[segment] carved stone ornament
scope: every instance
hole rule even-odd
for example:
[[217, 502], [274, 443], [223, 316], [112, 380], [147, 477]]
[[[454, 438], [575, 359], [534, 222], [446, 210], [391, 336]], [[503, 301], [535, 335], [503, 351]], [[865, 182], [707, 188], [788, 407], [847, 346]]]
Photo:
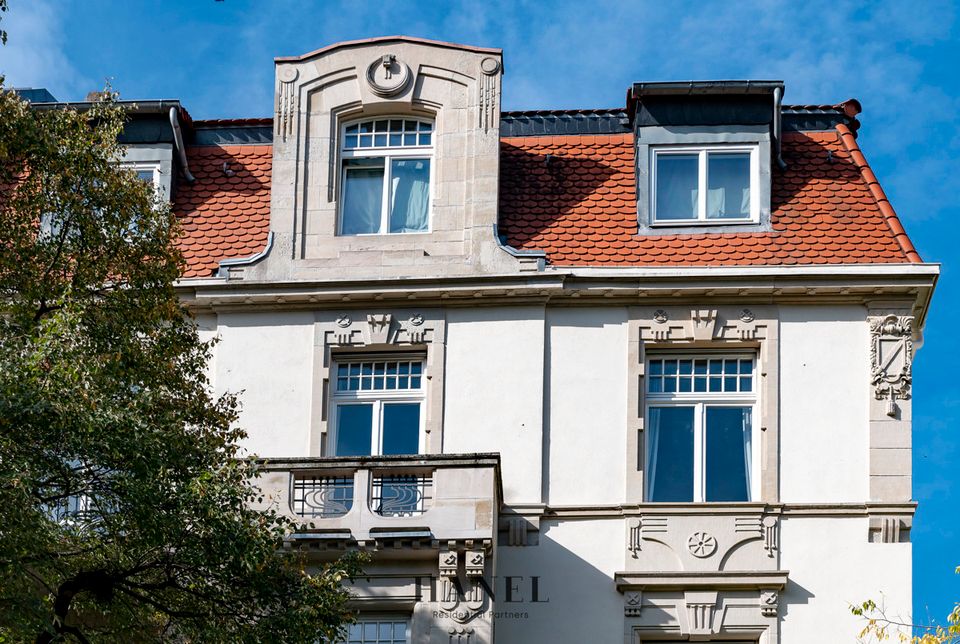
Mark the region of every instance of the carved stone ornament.
[[715, 604], [711, 603], [687, 602], [687, 608], [691, 635], [708, 635], [713, 634], [713, 620]]
[[881, 318], [872, 318], [870, 322], [871, 342], [871, 383], [874, 388], [874, 394], [877, 400], [888, 400], [887, 415], [896, 416], [895, 400], [906, 400], [910, 398], [912, 378], [913, 339], [912, 334], [913, 316], [888, 315]]
[[625, 602], [624, 607], [624, 614], [628, 617], [639, 617], [642, 611], [642, 593], [639, 591], [628, 591], [624, 593]]
[[778, 612], [779, 596], [778, 592], [774, 590], [764, 590], [760, 592], [760, 606], [761, 614], [766, 617], [776, 617]]
[[449, 644], [472, 644], [473, 641], [472, 636], [474, 632], [472, 628], [457, 627], [448, 629], [449, 641], [448, 639]]
[[468, 577], [483, 577], [485, 566], [485, 555], [483, 551], [469, 551], [465, 553], [465, 572]]
[[756, 318], [755, 314], [749, 309], [745, 308], [740, 311], [738, 318], [743, 322], [748, 323], [753, 322]]
[[378, 314], [380, 315], [368, 314], [367, 319], [370, 337], [369, 343], [374, 344], [387, 344], [390, 340], [390, 333], [392, 318], [392, 314]]
[[467, 590], [453, 575], [440, 578], [440, 592], [441, 596], [440, 607], [447, 614], [446, 616], [459, 623], [463, 624], [473, 619], [482, 611], [486, 597], [483, 587], [480, 583], [473, 583]]
[[669, 316], [667, 312], [662, 309], [657, 309], [653, 315], [653, 319], [656, 323], [660, 324], [664, 324], [669, 320]]
[[497, 59], [490, 57], [485, 57], [480, 63], [481, 72], [487, 75], [492, 75], [497, 73], [500, 68], [500, 64]]
[[457, 551], [444, 551], [439, 554], [439, 559], [438, 564], [440, 577], [453, 577], [457, 575], [459, 557]]
[[688, 539], [687, 546], [691, 554], [699, 558], [707, 558], [713, 555], [716, 551], [718, 546], [717, 541], [713, 536], [705, 532], [694, 532]]
[[368, 67], [366, 76], [368, 84], [375, 94], [382, 97], [392, 97], [402, 92], [408, 85], [412, 75], [408, 66], [397, 58], [395, 54], [384, 54], [378, 59], [372, 62]]
[[409, 319], [410, 324], [414, 326], [421, 326], [424, 322], [424, 318], [421, 314], [417, 313], [417, 314], [412, 315]]
[[297, 95], [294, 83], [299, 76], [299, 72], [295, 67], [287, 66], [278, 68], [277, 76], [279, 83], [275, 119], [275, 129], [281, 140], [286, 141], [287, 137], [292, 134], [297, 107]]
[[351, 325], [352, 320], [347, 314], [343, 314], [338, 316], [336, 320], [336, 324], [341, 328], [345, 328]]

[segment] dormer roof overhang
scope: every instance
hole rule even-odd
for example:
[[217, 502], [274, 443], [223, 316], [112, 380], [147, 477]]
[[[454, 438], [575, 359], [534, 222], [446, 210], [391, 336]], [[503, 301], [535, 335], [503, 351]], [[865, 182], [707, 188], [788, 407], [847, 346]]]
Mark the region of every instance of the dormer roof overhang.
[[650, 126], [673, 126], [768, 125], [774, 123], [775, 109], [783, 95], [785, 88], [783, 81], [767, 80], [713, 80], [698, 81], [637, 82], [627, 91], [627, 112], [631, 122], [637, 127]]

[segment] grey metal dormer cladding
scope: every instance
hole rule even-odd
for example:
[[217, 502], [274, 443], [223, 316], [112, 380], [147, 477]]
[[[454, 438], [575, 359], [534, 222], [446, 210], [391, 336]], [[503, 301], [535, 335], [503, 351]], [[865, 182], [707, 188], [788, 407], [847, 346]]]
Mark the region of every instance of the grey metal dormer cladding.
[[[771, 230], [771, 208], [770, 204], [772, 164], [779, 161], [779, 143], [782, 129], [780, 104], [785, 86], [779, 81], [705, 81], [695, 82], [635, 83], [628, 94], [627, 112], [634, 128], [636, 157], [638, 233], [643, 235], [742, 232], [761, 232]], [[678, 146], [747, 146], [756, 149], [758, 166], [750, 180], [757, 183], [753, 192], [757, 197], [756, 213], [750, 223], [700, 222], [698, 226], [679, 222], [671, 226], [654, 221], [651, 191], [653, 151]]]

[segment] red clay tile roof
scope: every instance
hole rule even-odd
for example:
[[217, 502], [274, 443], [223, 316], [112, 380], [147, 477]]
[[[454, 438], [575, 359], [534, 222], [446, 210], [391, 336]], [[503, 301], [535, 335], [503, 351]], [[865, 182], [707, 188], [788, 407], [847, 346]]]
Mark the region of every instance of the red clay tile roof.
[[[752, 265], [892, 263], [920, 261], [845, 125], [846, 134], [837, 131], [784, 133], [783, 155], [789, 166], [783, 173], [775, 169], [772, 193], [772, 233], [701, 233], [678, 235], [637, 235], [632, 135], [554, 136], [506, 138], [501, 141], [500, 228], [510, 245], [522, 250], [543, 250], [553, 265]], [[549, 168], [544, 159], [549, 154], [556, 158]]]
[[[499, 231], [519, 250], [545, 250], [549, 262], [556, 266], [857, 264], [917, 262], [921, 261], [846, 125], [839, 125], [835, 131], [785, 132], [782, 151], [788, 166], [785, 171], [774, 170], [772, 198], [772, 233], [705, 233], [637, 236], [633, 144], [631, 134], [575, 135], [503, 138], [501, 142], [501, 163]], [[188, 265], [184, 278], [210, 277], [223, 259], [248, 257], [264, 249], [269, 231], [271, 149], [270, 145], [188, 146], [189, 166], [197, 181], [178, 185], [174, 206], [183, 226], [181, 245]], [[547, 167], [546, 155], [556, 158]]]
[[216, 272], [220, 260], [247, 257], [263, 250], [267, 240], [269, 225], [272, 145], [238, 145], [234, 146], [187, 146], [188, 165], [196, 180], [192, 183], [181, 182], [177, 188], [174, 203], [174, 210], [180, 219], [182, 231], [180, 245], [187, 264], [184, 274], [186, 278], [209, 277]]

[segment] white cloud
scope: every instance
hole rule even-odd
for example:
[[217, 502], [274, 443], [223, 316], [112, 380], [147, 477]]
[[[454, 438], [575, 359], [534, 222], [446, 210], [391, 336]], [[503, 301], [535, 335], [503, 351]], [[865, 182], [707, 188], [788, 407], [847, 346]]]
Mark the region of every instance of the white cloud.
[[65, 37], [63, 32], [62, 13], [47, 0], [33, 0], [25, 2], [15, 0], [11, 4], [1, 23], [8, 34], [7, 46], [0, 46], [0, 75], [6, 76], [4, 84], [8, 87], [45, 87], [61, 100], [74, 98], [88, 87], [92, 87], [71, 63], [64, 51]]

